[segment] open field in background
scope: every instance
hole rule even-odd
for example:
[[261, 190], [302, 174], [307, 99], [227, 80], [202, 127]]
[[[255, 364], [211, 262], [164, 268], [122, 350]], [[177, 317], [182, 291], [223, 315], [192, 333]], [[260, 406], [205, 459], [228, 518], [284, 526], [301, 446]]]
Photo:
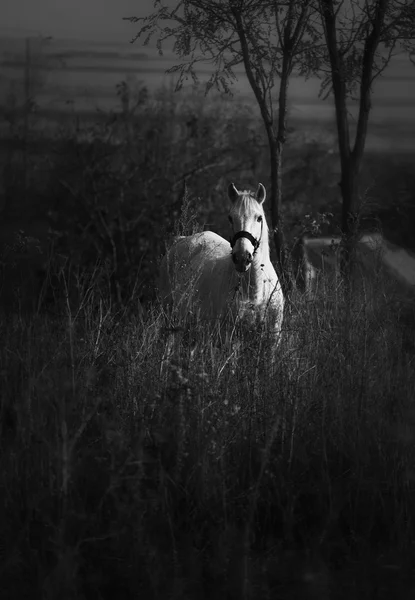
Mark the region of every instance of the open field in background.
[[[158, 264], [172, 233], [188, 233], [198, 224], [228, 237], [226, 187], [232, 179], [240, 187], [268, 186], [268, 160], [265, 136], [253, 105], [240, 94], [229, 100], [193, 88], [176, 95], [169, 86], [147, 88], [129, 80], [130, 101], [123, 111], [77, 112], [77, 95], [65, 113], [32, 113], [26, 123], [22, 113], [10, 106], [1, 129], [6, 138], [0, 145], [0, 497], [4, 498], [5, 518], [0, 518], [0, 590], [9, 600], [59, 598], [67, 600], [158, 599], [253, 600], [259, 598], [349, 600], [413, 599], [415, 591], [415, 415], [415, 317], [413, 289], [396, 277], [378, 254], [364, 247], [355, 277], [355, 295], [346, 307], [341, 282], [327, 269], [309, 295], [297, 293], [287, 307], [283, 338], [272, 370], [269, 362], [270, 340], [266, 331], [249, 331], [249, 345], [239, 348], [218, 343], [201, 322], [185, 338], [178, 354], [160, 371], [169, 335], [187, 323], [166, 315], [154, 297]], [[340, 220], [339, 169], [334, 124], [310, 115], [292, 120], [284, 172], [284, 214], [290, 244], [302, 233], [331, 237], [338, 234]], [[382, 233], [390, 242], [415, 250], [415, 175], [410, 119], [399, 122], [399, 107], [391, 104], [391, 120], [376, 125], [362, 171], [362, 229]], [[111, 88], [102, 72], [98, 100]], [[298, 92], [301, 108], [318, 105]], [[44, 87], [34, 97], [46, 105], [49, 97]]]
[[[162, 86], [173, 87], [175, 80], [173, 76], [165, 74], [165, 70], [178, 62], [170, 52], [160, 57], [154, 48], [144, 47], [137, 44], [109, 44], [100, 46], [79, 41], [52, 40], [49, 44], [42, 44], [34, 38], [31, 42], [31, 60], [36, 81], [36, 101], [38, 108], [46, 119], [58, 120], [60, 111], [66, 112], [75, 109], [79, 111], [119, 110], [119, 102], [114, 92], [117, 84], [124, 80], [128, 81], [131, 87], [143, 84], [152, 92]], [[415, 68], [403, 55], [394, 58], [384, 77], [377, 81], [374, 88], [373, 110], [369, 127], [368, 148], [386, 151], [412, 151], [415, 137]], [[290, 113], [294, 121], [316, 121], [321, 125], [334, 123], [334, 113], [332, 99], [318, 100], [319, 82], [315, 77], [306, 82], [301, 78], [292, 78], [289, 90]], [[4, 103], [11, 91], [20, 102], [24, 95], [24, 83], [25, 53], [24, 40], [9, 40], [4, 38], [0, 43], [0, 75], [3, 90], [0, 104]], [[254, 112], [258, 114], [248, 83], [241, 67], [236, 70], [238, 81], [232, 88], [238, 99], [249, 104]], [[202, 82], [208, 78], [211, 66], [201, 64], [198, 72]], [[351, 115], [356, 114], [356, 106], [350, 105]]]

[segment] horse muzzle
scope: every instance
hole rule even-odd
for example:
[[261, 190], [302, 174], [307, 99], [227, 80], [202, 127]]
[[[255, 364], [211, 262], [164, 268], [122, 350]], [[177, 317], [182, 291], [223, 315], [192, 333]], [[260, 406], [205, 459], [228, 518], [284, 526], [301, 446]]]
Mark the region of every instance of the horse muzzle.
[[251, 253], [247, 251], [239, 252], [232, 253], [232, 260], [234, 264], [237, 271], [242, 273], [247, 271], [250, 267], [252, 263], [253, 257]]

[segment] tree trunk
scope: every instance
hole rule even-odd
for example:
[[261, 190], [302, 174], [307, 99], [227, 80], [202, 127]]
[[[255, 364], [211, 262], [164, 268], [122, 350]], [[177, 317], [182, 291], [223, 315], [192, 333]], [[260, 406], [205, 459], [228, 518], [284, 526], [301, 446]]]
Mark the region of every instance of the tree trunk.
[[272, 133], [272, 136], [269, 135], [271, 188], [270, 198], [271, 210], [271, 221], [274, 241], [277, 257], [277, 273], [285, 296], [289, 295], [292, 290], [293, 284], [288, 250], [284, 233], [284, 229], [282, 215], [282, 173], [283, 143], [275, 138]]
[[277, 269], [279, 278], [281, 278], [283, 273], [283, 263], [282, 254], [285, 242], [281, 219], [282, 186], [281, 181], [282, 155], [282, 147], [278, 148], [277, 142], [272, 131], [268, 133], [270, 160], [270, 168], [271, 190], [270, 194], [271, 216], [271, 223], [277, 256]]
[[345, 66], [337, 43], [336, 18], [332, 0], [323, 0], [323, 18], [326, 42], [330, 58], [331, 74], [335, 106], [336, 121], [341, 168], [341, 177], [340, 186], [342, 197], [342, 220], [341, 224], [342, 236], [341, 272], [345, 280], [349, 278], [352, 268], [353, 247], [355, 224], [355, 215], [357, 207], [357, 179], [354, 159], [350, 147], [350, 138], [346, 99], [347, 93], [345, 79]]
[[359, 165], [355, 161], [353, 155], [349, 153], [347, 157], [342, 156], [342, 178], [340, 184], [342, 199], [342, 216], [341, 227], [343, 238], [343, 243], [340, 266], [342, 275], [345, 281], [349, 282], [352, 276], [354, 261], [354, 253], [358, 231], [358, 187]]
[[358, 184], [364, 150], [371, 107], [371, 87], [373, 76], [373, 66], [376, 50], [380, 41], [381, 29], [386, 15], [387, 0], [377, 0], [376, 9], [371, 25], [371, 30], [367, 34], [362, 59], [362, 70], [360, 84], [360, 95], [359, 112], [355, 142], [352, 151], [350, 146], [349, 127], [347, 115], [345, 73], [344, 54], [339, 51], [336, 28], [336, 16], [333, 0], [322, 0], [322, 13], [326, 42], [330, 58], [331, 74], [334, 95], [339, 149], [342, 175], [340, 185], [342, 196], [342, 218], [343, 250], [341, 262], [341, 270], [346, 283], [349, 284], [353, 269], [354, 258], [358, 229], [358, 217], [359, 207]]
[[278, 104], [278, 127], [277, 136], [275, 137], [272, 127], [267, 128], [270, 151], [271, 191], [271, 220], [273, 231], [274, 242], [277, 254], [277, 269], [284, 295], [286, 296], [290, 295], [295, 284], [293, 273], [292, 264], [284, 233], [284, 225], [282, 215], [282, 180], [283, 154], [286, 136], [287, 94], [290, 72], [291, 74], [291, 55], [287, 49], [284, 54], [283, 59]]
[[384, 22], [387, 0], [378, 0], [375, 16], [370, 34], [366, 38], [363, 55], [358, 122], [353, 151], [348, 153], [347, 160], [342, 161], [342, 179], [341, 186], [343, 202], [342, 219], [342, 230], [344, 237], [344, 246], [342, 258], [342, 273], [350, 281], [355, 260], [353, 254], [356, 244], [358, 232], [358, 214], [359, 208], [358, 183], [365, 145], [371, 106], [371, 87], [373, 75], [373, 65], [376, 49], [379, 43], [381, 27]]

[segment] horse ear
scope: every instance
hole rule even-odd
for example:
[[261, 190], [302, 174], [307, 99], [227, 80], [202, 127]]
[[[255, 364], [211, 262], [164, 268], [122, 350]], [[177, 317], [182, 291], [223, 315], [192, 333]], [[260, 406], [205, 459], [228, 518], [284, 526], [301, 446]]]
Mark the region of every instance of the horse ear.
[[261, 204], [265, 201], [266, 195], [266, 190], [263, 184], [259, 183], [256, 194], [255, 196], [258, 203]]
[[238, 199], [239, 195], [239, 193], [237, 189], [234, 184], [235, 183], [230, 183], [228, 187], [228, 196], [231, 202], [233, 203]]

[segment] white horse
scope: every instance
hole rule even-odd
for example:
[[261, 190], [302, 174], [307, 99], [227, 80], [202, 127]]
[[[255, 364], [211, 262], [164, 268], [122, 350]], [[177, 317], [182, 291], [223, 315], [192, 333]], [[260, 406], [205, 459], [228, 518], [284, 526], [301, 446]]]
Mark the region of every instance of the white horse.
[[284, 298], [278, 278], [270, 259], [269, 242], [269, 232], [263, 208], [266, 192], [265, 187], [260, 183], [255, 194], [248, 191], [239, 191], [232, 182], [227, 189], [231, 204], [229, 218], [232, 234], [230, 243], [214, 232], [207, 231], [184, 237], [178, 237], [163, 259], [160, 268], [159, 290], [162, 303], [167, 307], [173, 308], [181, 318], [191, 315], [210, 321], [216, 326], [233, 325], [239, 322], [249, 325], [263, 324], [275, 340], [274, 350], [279, 341], [283, 318]]

